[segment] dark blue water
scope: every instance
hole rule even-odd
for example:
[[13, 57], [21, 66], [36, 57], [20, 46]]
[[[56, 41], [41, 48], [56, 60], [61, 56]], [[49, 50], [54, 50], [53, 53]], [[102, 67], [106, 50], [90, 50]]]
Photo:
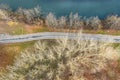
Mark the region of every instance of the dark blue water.
[[103, 18], [108, 15], [116, 14], [120, 15], [120, 0], [0, 0], [0, 3], [8, 4], [13, 10], [17, 9], [19, 7], [28, 8], [32, 8], [38, 5], [40, 5], [43, 11], [47, 14], [48, 12], [52, 12], [58, 16], [64, 15], [65, 16], [72, 12], [75, 13], [79, 13], [79, 15], [88, 17], [93, 16], [100, 16], [98, 17]]

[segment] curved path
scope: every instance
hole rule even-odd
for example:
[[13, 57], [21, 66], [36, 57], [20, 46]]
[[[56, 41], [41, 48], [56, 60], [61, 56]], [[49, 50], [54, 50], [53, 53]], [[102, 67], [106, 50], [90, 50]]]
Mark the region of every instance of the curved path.
[[120, 43], [120, 36], [105, 35], [97, 34], [84, 34], [70, 33], [56, 32], [44, 32], [42, 33], [37, 33], [31, 34], [21, 35], [17, 35], [11, 36], [13, 35], [8, 36], [0, 37], [0, 44], [13, 43], [24, 42], [36, 40], [45, 39], [53, 39], [66, 38], [66, 37], [70, 39], [81, 38], [79, 39], [88, 40], [93, 40], [107, 42], [116, 43]]

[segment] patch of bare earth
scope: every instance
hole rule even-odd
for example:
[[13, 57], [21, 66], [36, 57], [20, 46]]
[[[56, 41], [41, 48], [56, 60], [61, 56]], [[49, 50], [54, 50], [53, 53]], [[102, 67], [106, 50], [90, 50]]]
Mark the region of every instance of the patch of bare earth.
[[0, 43], [0, 68], [5, 68], [7, 66], [12, 64], [15, 56], [18, 55], [18, 54], [20, 50], [19, 46], [16, 46], [12, 47], [8, 45], [1, 45]]
[[9, 57], [6, 53], [6, 51], [5, 51], [3, 46], [0, 46], [0, 67], [5, 67], [5, 64], [6, 66], [9, 62], [8, 56]]
[[99, 72], [93, 73], [89, 73], [89, 71], [84, 74], [84, 77], [88, 79], [86, 80], [120, 80], [120, 69], [119, 65], [120, 65], [117, 61], [108, 61], [108, 66], [104, 69]]

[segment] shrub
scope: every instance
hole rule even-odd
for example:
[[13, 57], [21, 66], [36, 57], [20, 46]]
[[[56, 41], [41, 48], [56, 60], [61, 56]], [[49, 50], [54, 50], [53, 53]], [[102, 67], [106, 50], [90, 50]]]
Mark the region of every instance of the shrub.
[[0, 9], [0, 19], [5, 20], [9, 19], [8, 18], [8, 16], [7, 12]]
[[73, 29], [77, 28], [81, 28], [85, 25], [83, 25], [83, 21], [79, 15], [77, 14], [79, 13], [73, 14], [71, 13], [69, 16], [68, 28], [72, 29], [73, 27]]
[[[35, 7], [31, 9], [27, 9], [19, 8], [18, 9], [16, 12], [17, 15], [21, 15], [19, 16], [22, 17], [26, 22], [31, 23], [33, 22], [35, 18], [41, 18], [42, 14], [41, 8], [38, 6]], [[32, 20], [33, 20], [33, 21], [32, 22]]]
[[11, 8], [6, 4], [0, 4], [0, 19], [3, 20], [10, 20], [10, 18]]
[[101, 21], [98, 17], [91, 17], [86, 20], [86, 25], [88, 29], [91, 29], [98, 30], [103, 28]]
[[67, 24], [67, 20], [66, 17], [63, 16], [59, 18], [58, 23], [58, 28], [62, 28], [62, 29], [66, 28]]
[[49, 13], [46, 17], [46, 21], [45, 21], [47, 26], [50, 27], [52, 27], [53, 30], [55, 28], [58, 27], [58, 21], [56, 17], [53, 13]]
[[106, 27], [110, 29], [117, 30], [119, 30], [120, 28], [120, 17], [116, 16], [118, 15], [114, 15], [112, 16], [108, 16], [106, 20]]
[[75, 29], [82, 28], [84, 25], [83, 21], [79, 15], [77, 13], [73, 15], [72, 12], [69, 16], [69, 18], [67, 18], [63, 16], [61, 16], [58, 20], [55, 15], [51, 13], [49, 13], [46, 18], [46, 24], [48, 27], [59, 28], [57, 29], [61, 28], [64, 29], [62, 28]]
[[13, 10], [6, 4], [0, 4], [0, 9], [8, 11], [9, 11]]
[[[8, 73], [4, 73], [6, 74], [0, 76], [0, 80], [87, 80], [84, 76], [85, 73], [95, 73], [99, 72], [107, 66], [107, 60], [111, 60], [111, 58], [107, 57], [106, 54], [117, 54], [115, 50], [107, 44], [99, 42], [93, 41], [84, 41], [80, 39], [70, 40], [66, 38], [65, 39], [49, 40], [45, 40], [39, 41], [35, 44], [33, 48], [27, 50], [21, 53], [21, 55], [15, 59], [13, 66], [8, 67]], [[110, 50], [110, 52], [107, 51]], [[89, 78], [88, 80], [90, 80]]]

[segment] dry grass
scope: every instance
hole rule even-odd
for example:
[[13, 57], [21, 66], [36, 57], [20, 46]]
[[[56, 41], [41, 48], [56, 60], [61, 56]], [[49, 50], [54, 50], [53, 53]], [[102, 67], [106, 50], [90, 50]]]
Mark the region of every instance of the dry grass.
[[0, 21], [0, 33], [5, 33], [13, 35], [17, 35], [26, 34], [35, 33], [42, 32], [49, 31], [49, 29], [47, 27], [38, 25], [31, 25], [23, 23], [12, 21]]
[[[0, 21], [0, 33], [6, 33], [14, 35], [26, 34], [33, 33], [44, 32], [48, 32], [52, 30], [52, 32], [75, 32], [78, 30], [72, 29], [73, 30], [67, 29], [52, 29], [47, 27], [43, 25], [30, 25], [23, 23], [11, 21]], [[105, 34], [116, 35], [120, 35], [120, 31], [118, 30], [90, 30], [84, 29], [83, 32], [84, 33], [100, 34]]]
[[[8, 68], [8, 72], [1, 76], [0, 79], [1, 80], [108, 80], [112, 80], [112, 78], [110, 79], [107, 78], [111, 76], [105, 76], [105, 77], [101, 74], [99, 74], [99, 77], [97, 74], [102, 72], [103, 74], [109, 66], [108, 67], [109, 61], [113, 61], [114, 57], [108, 56], [108, 54], [113, 55], [118, 55], [118, 52], [111, 47], [111, 45], [104, 43], [92, 41], [85, 41], [77, 39], [75, 40], [70, 40], [66, 38], [65, 39], [55, 40], [45, 40], [39, 41], [35, 44], [33, 48], [28, 49], [22, 52], [20, 56], [16, 58], [13, 64], [13, 66], [11, 66]], [[115, 78], [117, 79], [115, 80], [120, 80], [119, 76]], [[112, 51], [107, 51], [110, 50]], [[93, 76], [94, 73], [94, 78]]]
[[13, 61], [14, 55], [18, 54], [20, 50], [21, 49], [17, 46], [12, 47], [8, 46], [0, 46], [0, 67], [6, 67], [6, 65], [10, 65]]
[[0, 70], [3, 69], [4, 69], [9, 65], [13, 64], [13, 62], [15, 58], [16, 55], [17, 57], [20, 53], [22, 51], [27, 48], [31, 46], [34, 46], [32, 45], [36, 42], [35, 41], [31, 41], [31, 42], [20, 43], [12, 44], [0, 45]]

